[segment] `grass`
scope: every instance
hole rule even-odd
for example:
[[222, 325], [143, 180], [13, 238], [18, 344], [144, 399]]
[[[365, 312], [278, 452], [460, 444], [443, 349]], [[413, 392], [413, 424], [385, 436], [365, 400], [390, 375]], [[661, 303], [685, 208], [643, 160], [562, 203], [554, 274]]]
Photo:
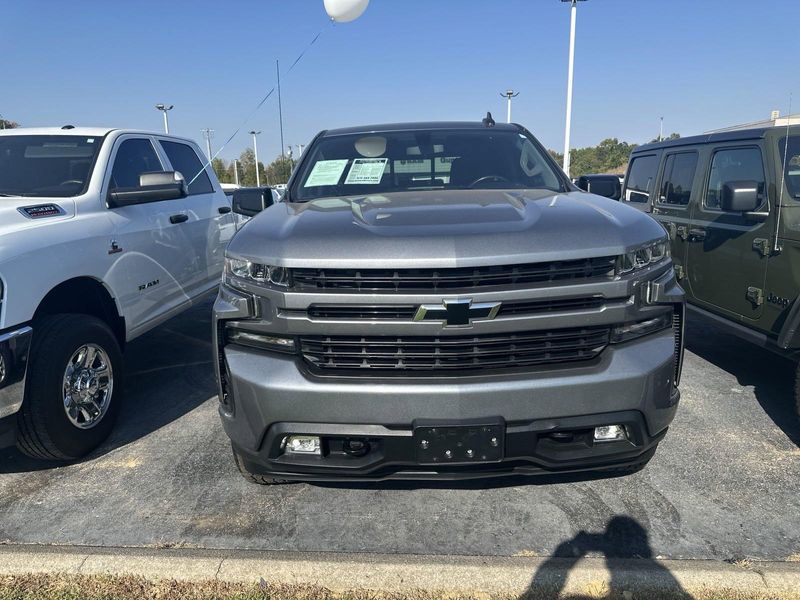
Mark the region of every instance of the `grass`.
[[[321, 587], [306, 585], [272, 585], [263, 581], [259, 584], [239, 584], [214, 581], [188, 582], [169, 580], [152, 581], [138, 577], [59, 575], [23, 575], [19, 576], [0, 576], [0, 600], [289, 600], [398, 600], [407, 598], [414, 600], [513, 600], [507, 596], [493, 596], [481, 593], [460, 596], [419, 590], [402, 594], [363, 590], [336, 593]], [[673, 600], [677, 598], [703, 600], [787, 600], [788, 596], [778, 596], [767, 593], [747, 594], [727, 591], [708, 591], [691, 596], [672, 593], [633, 593], [628, 591], [613, 595], [605, 588], [590, 591], [586, 596], [561, 596], [565, 600], [595, 600], [601, 598], [620, 600]], [[553, 598], [552, 592], [527, 592], [520, 600], [541, 600]], [[794, 598], [800, 598], [800, 591]]]

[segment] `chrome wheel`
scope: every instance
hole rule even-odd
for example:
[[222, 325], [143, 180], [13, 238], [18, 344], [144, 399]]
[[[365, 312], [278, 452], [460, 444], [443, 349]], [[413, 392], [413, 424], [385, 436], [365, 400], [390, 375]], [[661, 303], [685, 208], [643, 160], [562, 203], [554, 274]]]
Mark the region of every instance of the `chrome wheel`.
[[69, 420], [75, 427], [82, 429], [90, 429], [99, 423], [106, 413], [111, 401], [113, 389], [113, 372], [110, 360], [105, 350], [95, 344], [86, 344], [77, 349], [69, 361], [64, 374], [63, 385], [63, 401], [64, 409]]
[[6, 360], [4, 353], [0, 350], [0, 387], [4, 384], [6, 378], [7, 372]]

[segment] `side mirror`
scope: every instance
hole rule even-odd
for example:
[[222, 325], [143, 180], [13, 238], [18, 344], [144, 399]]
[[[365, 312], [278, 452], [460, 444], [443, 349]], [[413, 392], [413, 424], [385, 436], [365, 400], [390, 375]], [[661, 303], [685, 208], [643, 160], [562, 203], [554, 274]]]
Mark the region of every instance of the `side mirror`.
[[108, 195], [108, 205], [113, 208], [145, 203], [177, 199], [187, 196], [188, 192], [186, 183], [180, 172], [174, 171], [165, 171], [163, 172], [149, 172], [140, 174], [139, 186], [127, 188], [118, 188], [110, 191]]
[[621, 196], [621, 185], [618, 179], [614, 180], [615, 179], [600, 179], [588, 182], [587, 191], [594, 194], [616, 200], [619, 200]]
[[725, 211], [745, 213], [754, 211], [762, 203], [759, 197], [758, 182], [745, 179], [744, 181], [731, 181], [727, 182], [723, 185], [721, 199], [721, 208]]
[[234, 213], [249, 217], [253, 217], [274, 203], [271, 188], [267, 187], [263, 188], [244, 188], [235, 190], [232, 197], [232, 209]]

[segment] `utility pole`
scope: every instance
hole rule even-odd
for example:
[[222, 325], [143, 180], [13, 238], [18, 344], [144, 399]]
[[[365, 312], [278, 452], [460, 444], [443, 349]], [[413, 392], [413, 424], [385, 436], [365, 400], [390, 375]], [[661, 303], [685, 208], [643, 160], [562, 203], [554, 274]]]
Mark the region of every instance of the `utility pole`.
[[257, 187], [260, 187], [259, 160], [258, 162], [257, 136], [262, 132], [260, 131], [251, 130], [250, 133], [253, 137], [254, 152], [255, 158], [256, 181]]
[[202, 130], [201, 130], [206, 141], [207, 150], [207, 154], [209, 161], [212, 159], [211, 143], [211, 139], [213, 136], [215, 130], [207, 128]]
[[511, 89], [509, 89], [504, 92], [500, 92], [500, 96], [507, 98], [507, 123], [511, 123], [512, 105], [512, 98], [513, 98], [519, 95], [519, 91], [518, 93]]
[[163, 113], [164, 127], [166, 134], [169, 134], [169, 129], [168, 112], [174, 108], [174, 105], [167, 105], [160, 103], [155, 105], [156, 108]]
[[233, 161], [234, 171], [234, 180], [235, 185], [239, 186], [238, 162], [238, 160], [234, 159]]
[[660, 117], [660, 125], [659, 142], [663, 140], [663, 122], [664, 116]]
[[280, 135], [281, 147], [281, 152], [282, 158], [284, 155], [284, 137], [283, 133], [282, 110], [281, 88], [280, 79], [280, 74], [279, 61], [276, 59], [277, 83], [278, 98], [279, 118]]
[[563, 2], [570, 2], [571, 8], [569, 53], [567, 98], [566, 111], [565, 136], [563, 167], [565, 174], [569, 177], [570, 163], [570, 144], [571, 122], [573, 87], [574, 61], [574, 54], [576, 23], [577, 3], [580, 0], [560, 0]]

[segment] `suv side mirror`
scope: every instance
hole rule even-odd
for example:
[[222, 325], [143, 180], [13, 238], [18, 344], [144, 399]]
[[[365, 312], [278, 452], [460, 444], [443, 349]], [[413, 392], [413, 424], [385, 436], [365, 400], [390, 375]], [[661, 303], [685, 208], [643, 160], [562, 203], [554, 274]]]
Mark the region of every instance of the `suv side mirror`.
[[244, 188], [235, 190], [232, 197], [232, 209], [234, 213], [249, 217], [253, 217], [274, 203], [271, 188], [266, 187], [262, 188]]
[[127, 188], [119, 188], [109, 191], [108, 198], [108, 205], [113, 208], [145, 203], [177, 199], [187, 196], [187, 185], [181, 173], [176, 171], [166, 171], [162, 172], [148, 172], [140, 174], [139, 186]]
[[761, 204], [758, 191], [758, 184], [756, 181], [746, 180], [744, 181], [730, 181], [725, 183], [722, 188], [721, 201], [721, 208], [726, 211], [743, 213], [754, 211]]
[[614, 180], [609, 178], [610, 179], [598, 179], [593, 181], [589, 180], [587, 187], [587, 191], [593, 194], [616, 200], [619, 200], [621, 196], [621, 185], [618, 179]]

